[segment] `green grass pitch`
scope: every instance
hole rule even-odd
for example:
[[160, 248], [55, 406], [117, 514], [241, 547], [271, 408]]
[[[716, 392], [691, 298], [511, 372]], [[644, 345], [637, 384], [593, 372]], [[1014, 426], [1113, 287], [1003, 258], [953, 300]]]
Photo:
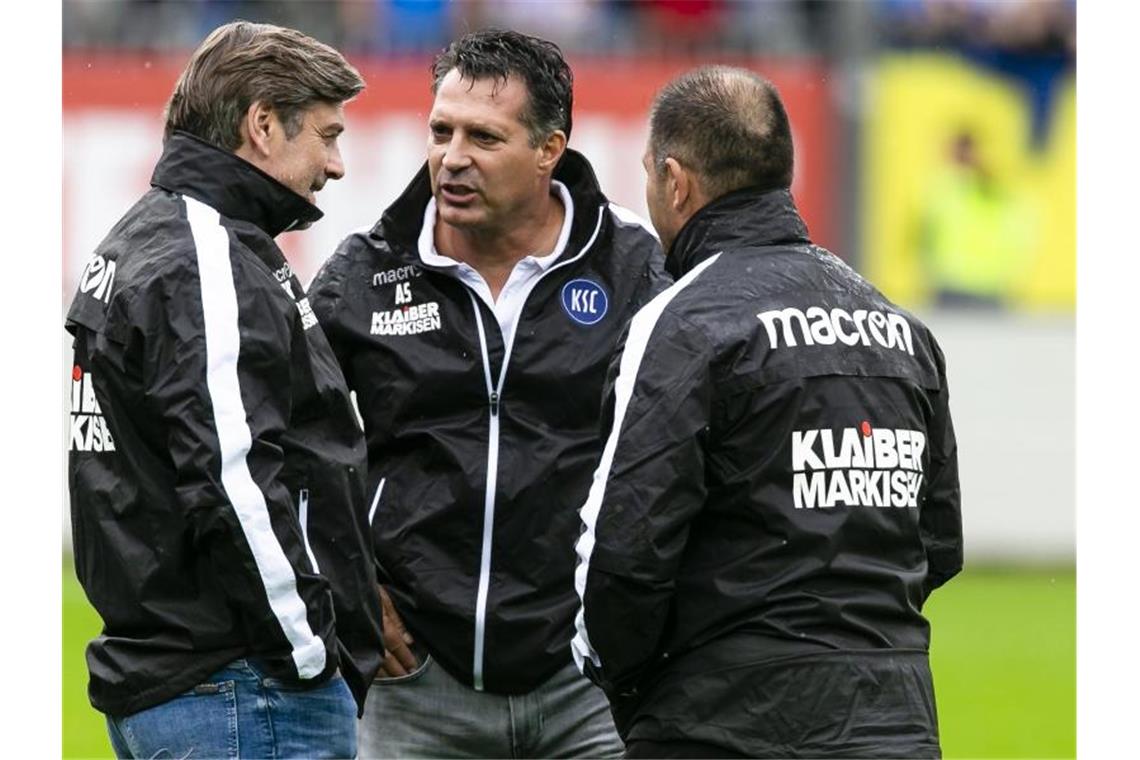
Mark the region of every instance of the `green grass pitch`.
[[[1072, 568], [1021, 570], [972, 568], [935, 593], [925, 610], [932, 623], [932, 660], [945, 758], [1070, 758], [1076, 756], [1075, 723], [1075, 574]], [[64, 567], [63, 606], [62, 700], [63, 757], [113, 758], [101, 715], [87, 703], [84, 646], [99, 631], [100, 623], [77, 583], [69, 562]]]

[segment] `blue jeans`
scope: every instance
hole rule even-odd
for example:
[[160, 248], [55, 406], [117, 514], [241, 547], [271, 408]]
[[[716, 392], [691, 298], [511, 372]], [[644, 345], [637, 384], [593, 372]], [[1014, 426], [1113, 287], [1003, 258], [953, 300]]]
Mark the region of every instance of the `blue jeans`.
[[236, 660], [192, 689], [158, 705], [124, 717], [106, 717], [114, 753], [120, 758], [351, 758], [356, 756], [356, 704], [340, 672], [316, 688], [303, 688], [266, 677], [244, 660]]
[[377, 679], [369, 689], [359, 735], [361, 758], [563, 758], [568, 757], [621, 758], [624, 748], [614, 726], [606, 696], [569, 664], [528, 694], [509, 696], [480, 692], [454, 679], [428, 655], [419, 668], [406, 676]]

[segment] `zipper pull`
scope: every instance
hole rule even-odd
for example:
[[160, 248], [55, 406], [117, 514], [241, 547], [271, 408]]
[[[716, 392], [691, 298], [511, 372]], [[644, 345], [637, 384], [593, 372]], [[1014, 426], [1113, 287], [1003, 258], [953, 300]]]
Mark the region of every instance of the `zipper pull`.
[[491, 412], [491, 416], [497, 416], [499, 409], [499, 395], [497, 391], [492, 391], [489, 400]]

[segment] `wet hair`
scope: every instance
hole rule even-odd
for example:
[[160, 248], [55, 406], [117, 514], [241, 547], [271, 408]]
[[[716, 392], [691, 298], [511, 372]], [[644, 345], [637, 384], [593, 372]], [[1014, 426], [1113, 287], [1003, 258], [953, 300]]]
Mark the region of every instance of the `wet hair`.
[[215, 29], [194, 52], [178, 80], [165, 110], [164, 140], [176, 130], [185, 131], [226, 150], [235, 151], [241, 146], [240, 124], [252, 103], [263, 102], [270, 106], [281, 120], [287, 138], [292, 139], [300, 130], [306, 110], [319, 102], [338, 104], [351, 99], [364, 88], [364, 82], [357, 70], [336, 50], [296, 30], [265, 24], [236, 21]]
[[436, 93], [443, 78], [453, 69], [458, 70], [461, 78], [472, 81], [491, 79], [504, 85], [512, 75], [525, 84], [529, 100], [519, 121], [528, 129], [531, 147], [539, 147], [555, 130], [561, 130], [569, 139], [572, 123], [573, 75], [558, 46], [551, 42], [512, 31], [490, 29], [470, 33], [452, 43], [434, 59], [432, 66], [432, 93]]
[[664, 174], [666, 158], [671, 157], [698, 175], [704, 190], [711, 199], [745, 186], [768, 190], [790, 187], [793, 176], [793, 145], [788, 117], [776, 88], [767, 80], [747, 70], [725, 66], [707, 66], [690, 71], [667, 84], [656, 97], [651, 110], [649, 148], [658, 175]]

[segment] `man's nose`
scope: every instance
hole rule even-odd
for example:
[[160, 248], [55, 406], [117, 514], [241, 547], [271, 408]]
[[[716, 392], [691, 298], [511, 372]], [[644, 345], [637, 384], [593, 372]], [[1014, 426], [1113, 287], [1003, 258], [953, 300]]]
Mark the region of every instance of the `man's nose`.
[[444, 151], [442, 162], [443, 167], [450, 172], [456, 172], [461, 171], [470, 164], [470, 157], [466, 147], [466, 143], [461, 134], [457, 132], [453, 134]]
[[341, 179], [345, 174], [345, 166], [338, 147], [334, 146], [331, 151], [326, 163], [325, 172], [326, 176], [330, 179]]

